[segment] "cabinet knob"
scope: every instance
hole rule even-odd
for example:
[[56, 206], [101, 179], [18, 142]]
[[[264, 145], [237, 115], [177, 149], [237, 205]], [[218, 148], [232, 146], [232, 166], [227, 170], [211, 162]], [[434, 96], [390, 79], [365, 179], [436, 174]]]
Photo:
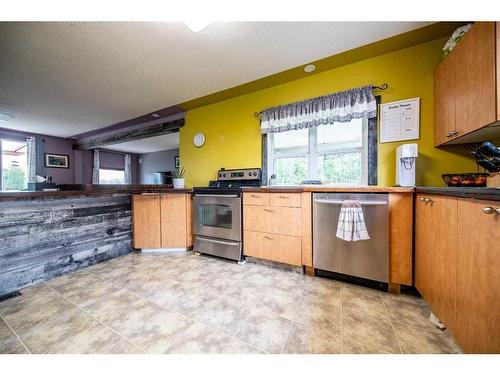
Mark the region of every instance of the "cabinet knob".
[[493, 207], [484, 207], [483, 209], [483, 213], [490, 215], [491, 214], [500, 213], [500, 209], [495, 210]]
[[448, 138], [452, 136], [451, 132], [449, 132], [446, 134], [446, 138], [447, 136]]

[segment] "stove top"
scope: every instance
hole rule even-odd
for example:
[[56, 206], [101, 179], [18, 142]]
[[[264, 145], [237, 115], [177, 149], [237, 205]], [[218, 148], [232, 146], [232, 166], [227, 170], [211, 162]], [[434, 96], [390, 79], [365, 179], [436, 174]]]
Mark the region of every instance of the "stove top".
[[248, 169], [229, 169], [231, 170], [222, 169], [218, 171], [218, 179], [209, 182], [209, 187], [196, 187], [193, 189], [195, 194], [209, 194], [228, 195], [232, 194], [241, 195], [241, 187], [252, 187], [261, 186], [261, 169], [257, 168], [252, 168]]

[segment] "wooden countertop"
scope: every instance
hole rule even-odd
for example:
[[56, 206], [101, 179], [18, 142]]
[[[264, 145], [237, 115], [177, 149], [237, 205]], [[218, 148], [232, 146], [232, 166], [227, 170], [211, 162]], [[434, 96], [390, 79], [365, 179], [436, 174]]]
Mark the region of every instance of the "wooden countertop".
[[166, 193], [187, 194], [192, 193], [192, 189], [173, 189], [173, 187], [168, 185], [134, 185], [57, 185], [56, 187], [60, 189], [56, 191], [29, 191], [7, 192], [0, 192], [0, 201], [13, 200], [27, 200], [48, 197], [62, 197], [88, 195], [117, 194], [132, 194], [155, 193]]
[[320, 185], [295, 185], [293, 186], [277, 186], [247, 187], [243, 188], [243, 192], [286, 192], [290, 193], [297, 192], [347, 192], [359, 193], [368, 192], [393, 193], [413, 193], [415, 189], [411, 187], [393, 187], [371, 186], [342, 186]]

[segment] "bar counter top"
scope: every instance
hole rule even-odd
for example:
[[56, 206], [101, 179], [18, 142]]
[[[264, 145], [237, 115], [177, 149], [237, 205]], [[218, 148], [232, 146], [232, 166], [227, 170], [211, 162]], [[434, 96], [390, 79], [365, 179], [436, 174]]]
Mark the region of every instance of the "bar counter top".
[[46, 197], [59, 197], [89, 195], [116, 194], [133, 194], [156, 193], [178, 193], [187, 194], [192, 193], [192, 189], [175, 189], [170, 185], [135, 185], [132, 184], [128, 185], [55, 185], [58, 190], [50, 191], [26, 191], [4, 192], [0, 192], [0, 201], [13, 200], [25, 200], [36, 199]]
[[357, 185], [349, 186], [319, 185], [295, 185], [287, 186], [273, 186], [251, 187], [242, 188], [244, 192], [268, 192], [272, 193], [274, 192], [289, 193], [298, 192], [296, 193], [305, 192], [344, 192], [363, 193], [367, 192], [380, 193], [414, 193], [414, 187], [394, 187], [372, 186], [361, 186]]

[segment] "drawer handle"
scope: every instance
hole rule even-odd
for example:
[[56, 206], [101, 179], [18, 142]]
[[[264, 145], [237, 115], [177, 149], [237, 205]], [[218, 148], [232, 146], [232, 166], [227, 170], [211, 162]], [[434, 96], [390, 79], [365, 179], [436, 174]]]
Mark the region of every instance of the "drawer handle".
[[426, 200], [426, 198], [425, 197], [421, 197], [420, 200], [420, 201], [425, 202]]
[[448, 138], [452, 136], [452, 133], [450, 132], [448, 133], [447, 133], [446, 137], [448, 137]]
[[274, 212], [274, 210], [265, 208], [264, 211], [269, 212]]
[[279, 195], [279, 198], [288, 199], [289, 199], [289, 196]]
[[268, 236], [264, 236], [265, 239], [270, 240], [275, 240], [273, 238]]
[[251, 194], [251, 197], [255, 198], [259, 198], [260, 196], [261, 195]]
[[484, 213], [489, 215], [491, 214], [495, 214], [495, 213], [499, 214], [500, 212], [500, 208], [496, 210], [492, 207], [484, 207], [483, 210]]
[[433, 200], [429, 198], [424, 198], [424, 200], [426, 204], [434, 202], [433, 201]]

